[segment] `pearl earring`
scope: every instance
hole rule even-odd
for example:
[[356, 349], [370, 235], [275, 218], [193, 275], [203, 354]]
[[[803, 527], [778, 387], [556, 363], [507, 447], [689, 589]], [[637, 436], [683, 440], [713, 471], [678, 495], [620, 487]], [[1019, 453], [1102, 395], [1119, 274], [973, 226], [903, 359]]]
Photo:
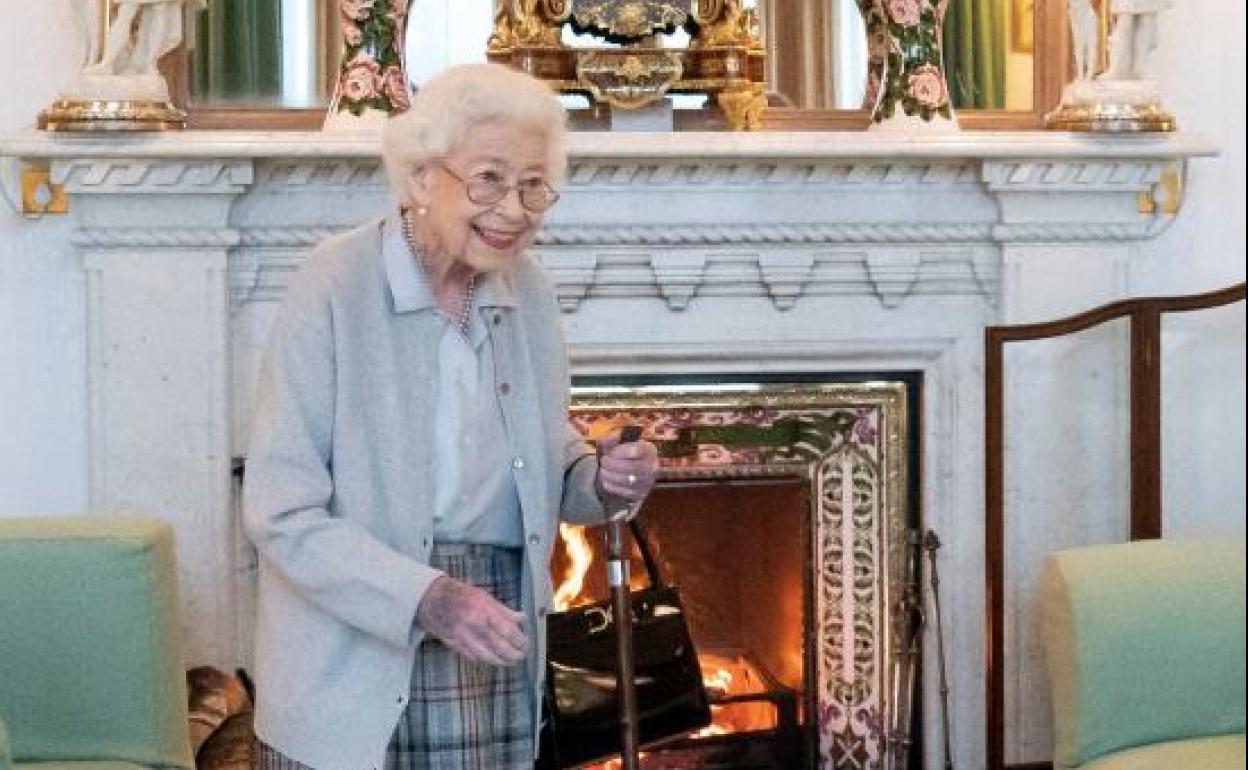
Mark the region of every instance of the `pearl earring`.
[[415, 209], [415, 213], [421, 217], [428, 215], [428, 208], [424, 206], [419, 206]]

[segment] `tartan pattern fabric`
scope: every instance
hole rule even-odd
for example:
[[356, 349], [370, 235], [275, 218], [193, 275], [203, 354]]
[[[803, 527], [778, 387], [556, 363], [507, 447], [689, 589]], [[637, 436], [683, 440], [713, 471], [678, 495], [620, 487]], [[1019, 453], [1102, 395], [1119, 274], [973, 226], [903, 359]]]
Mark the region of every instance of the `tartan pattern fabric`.
[[[499, 667], [467, 661], [434, 638], [425, 638], [418, 653], [411, 681], [411, 699], [396, 727], [387, 750], [385, 770], [533, 770], [532, 715], [525, 666]], [[452, 577], [486, 590], [513, 609], [519, 609], [522, 549], [473, 544], [436, 544], [429, 564]], [[256, 770], [315, 770], [258, 741], [256, 753]]]

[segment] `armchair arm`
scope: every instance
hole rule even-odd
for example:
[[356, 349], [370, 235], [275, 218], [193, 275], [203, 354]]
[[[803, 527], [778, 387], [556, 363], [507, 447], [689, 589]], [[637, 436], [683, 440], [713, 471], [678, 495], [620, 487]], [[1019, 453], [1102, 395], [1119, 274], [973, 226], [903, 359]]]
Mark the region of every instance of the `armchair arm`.
[[1121, 749], [1165, 741], [1244, 732], [1245, 723], [1245, 541], [1241, 537], [1205, 541], [1173, 542], [1155, 540], [1066, 550], [1051, 556], [1041, 577], [1041, 608], [1054, 713], [1055, 763], [1056, 768], [1075, 767]]

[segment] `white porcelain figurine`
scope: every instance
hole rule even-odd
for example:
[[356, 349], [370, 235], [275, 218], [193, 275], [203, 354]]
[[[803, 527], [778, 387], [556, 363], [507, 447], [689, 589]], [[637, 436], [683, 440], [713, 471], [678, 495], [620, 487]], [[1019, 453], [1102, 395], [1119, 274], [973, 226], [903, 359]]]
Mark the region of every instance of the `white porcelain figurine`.
[[[1158, 43], [1158, 14], [1172, 5], [1170, 0], [1101, 0], [1099, 14], [1094, 0], [1066, 0], [1071, 26], [1075, 64], [1075, 78], [1064, 87], [1060, 106], [1046, 117], [1046, 126], [1059, 130], [1116, 132], [1175, 131], [1175, 120], [1162, 106], [1159, 88], [1146, 71], [1146, 66]], [[1108, 40], [1102, 37], [1107, 25], [1109, 29]]]
[[1137, 81], [1145, 78], [1145, 68], [1158, 43], [1158, 14], [1171, 6], [1170, 0], [1112, 0], [1111, 5], [1112, 26], [1109, 38], [1109, 67], [1101, 77], [1106, 80], [1127, 81]]
[[168, 85], [157, 66], [161, 57], [182, 43], [187, 12], [198, 12], [206, 6], [205, 0], [74, 0], [83, 55], [77, 72], [51, 105], [38, 115], [37, 126], [52, 131], [143, 131], [179, 129], [186, 125], [186, 113], [172, 103]]
[[105, 31], [102, 4], [97, 0], [80, 0], [79, 6], [85, 45], [84, 66], [74, 94], [77, 98], [150, 100], [163, 101], [168, 99], [168, 88], [157, 68], [158, 59], [181, 44], [184, 28], [184, 10], [197, 11], [204, 7], [204, 0], [115, 0], [116, 13]]

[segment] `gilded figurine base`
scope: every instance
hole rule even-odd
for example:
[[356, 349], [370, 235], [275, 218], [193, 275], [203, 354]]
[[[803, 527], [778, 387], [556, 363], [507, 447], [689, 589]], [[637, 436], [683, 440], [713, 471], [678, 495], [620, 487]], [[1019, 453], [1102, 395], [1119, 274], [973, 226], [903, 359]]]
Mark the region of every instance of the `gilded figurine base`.
[[1096, 103], [1092, 104], [1064, 104], [1046, 116], [1046, 128], [1063, 131], [1116, 133], [1171, 132], [1178, 130], [1175, 117], [1156, 104], [1124, 104]]
[[100, 132], [163, 131], [184, 129], [186, 125], [186, 113], [166, 101], [130, 100], [97, 100], [59, 99], [38, 115], [37, 126], [43, 130], [65, 132]]

